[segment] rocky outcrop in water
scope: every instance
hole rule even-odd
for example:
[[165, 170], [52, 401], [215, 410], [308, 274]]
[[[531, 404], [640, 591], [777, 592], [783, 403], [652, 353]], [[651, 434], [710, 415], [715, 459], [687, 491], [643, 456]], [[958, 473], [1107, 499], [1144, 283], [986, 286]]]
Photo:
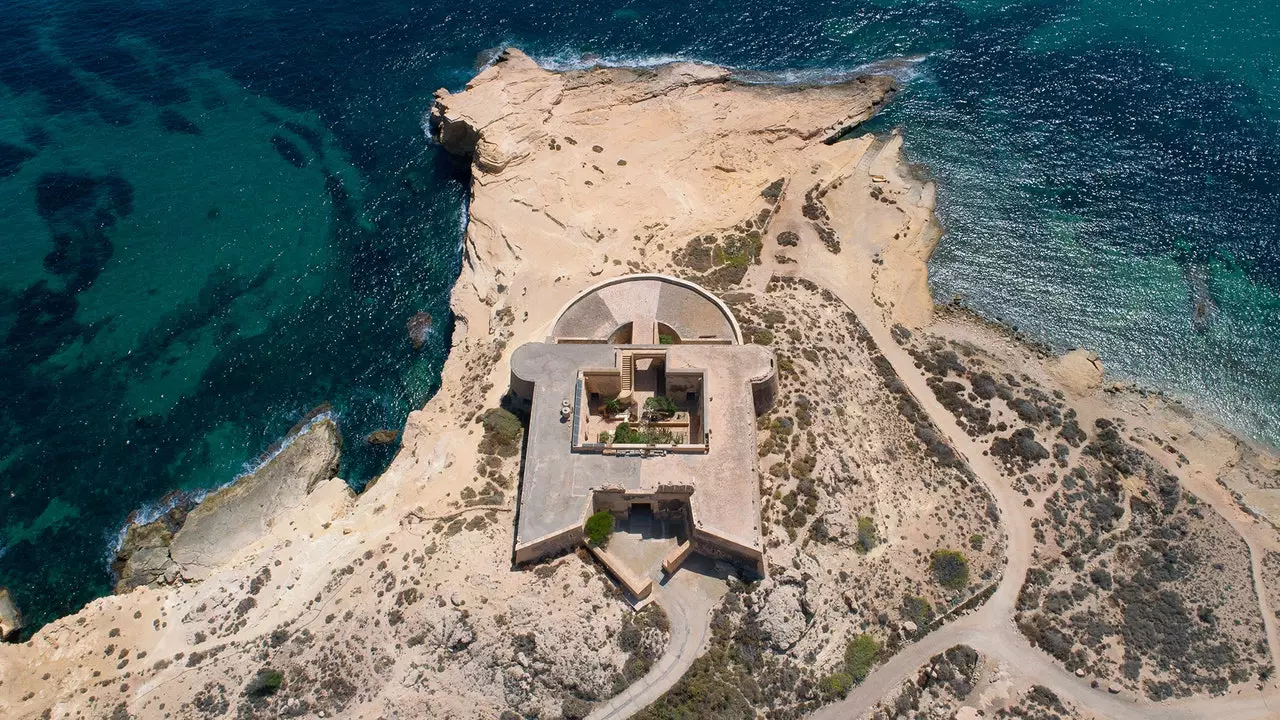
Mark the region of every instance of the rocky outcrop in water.
[[177, 580], [177, 568], [169, 556], [169, 547], [172, 543], [175, 535], [181, 528], [188, 514], [198, 501], [195, 497], [183, 494], [175, 494], [162, 499], [162, 505], [169, 508], [154, 520], [144, 523], [137, 522], [138, 518], [131, 518], [111, 566], [118, 579], [115, 589], [117, 593], [129, 592], [137, 586], [157, 584], [171, 584]]
[[20, 612], [13, 601], [7, 588], [0, 588], [0, 642], [7, 642], [16, 640], [19, 631], [25, 626]]
[[127, 592], [139, 586], [199, 580], [230, 561], [233, 555], [265, 535], [268, 530], [298, 506], [317, 484], [336, 476], [342, 442], [336, 424], [326, 416], [312, 421], [286, 441], [278, 452], [253, 472], [212, 493], [195, 505], [179, 502], [154, 522], [129, 527], [113, 564], [118, 576], [116, 593]]
[[398, 435], [397, 430], [387, 429], [382, 429], [371, 432], [365, 438], [366, 443], [370, 445], [387, 445], [395, 442]]
[[406, 326], [407, 331], [414, 349], [419, 350], [425, 345], [427, 337], [433, 323], [433, 319], [431, 314], [426, 312], [418, 312], [409, 319]]

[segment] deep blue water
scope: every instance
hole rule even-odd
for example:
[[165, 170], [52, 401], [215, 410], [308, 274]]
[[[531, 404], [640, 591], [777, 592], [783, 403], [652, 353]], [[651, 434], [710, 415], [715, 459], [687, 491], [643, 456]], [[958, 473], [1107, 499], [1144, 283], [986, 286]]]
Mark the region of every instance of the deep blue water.
[[[1095, 347], [1116, 373], [1189, 396], [1244, 433], [1274, 442], [1280, 432], [1280, 257], [1280, 131], [1280, 10], [1260, 0], [1208, 7], [1192, 2], [854, 2], [508, 3], [319, 3], [66, 0], [6, 3], [0, 46], [0, 418], [0, 579], [39, 624], [109, 590], [108, 548], [131, 511], [157, 503], [172, 489], [210, 489], [231, 480], [314, 406], [331, 403], [346, 438], [342, 475], [357, 488], [381, 471], [395, 450], [364, 445], [369, 431], [398, 425], [436, 389], [450, 329], [446, 297], [458, 270], [466, 175], [423, 138], [422, 121], [436, 87], [460, 88], [494, 47], [517, 44], [551, 67], [579, 66], [587, 53], [620, 63], [698, 59], [800, 79], [827, 78], [894, 57], [907, 89], [872, 127], [905, 129], [909, 154], [937, 177], [947, 235], [931, 267], [939, 298], [962, 295], [971, 305], [1054, 345]], [[418, 311], [436, 318], [425, 347], [414, 350], [405, 323]]]

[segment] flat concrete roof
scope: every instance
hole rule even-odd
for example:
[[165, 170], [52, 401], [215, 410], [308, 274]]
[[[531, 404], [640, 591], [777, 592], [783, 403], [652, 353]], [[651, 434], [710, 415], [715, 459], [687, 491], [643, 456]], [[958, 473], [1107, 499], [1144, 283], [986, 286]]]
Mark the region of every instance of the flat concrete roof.
[[760, 527], [761, 501], [757, 474], [756, 419], [751, 383], [770, 377], [774, 372], [772, 351], [757, 345], [666, 345], [666, 370], [697, 369], [705, 370], [706, 425], [712, 433], [706, 454], [670, 454], [659, 457], [623, 457], [571, 451], [572, 420], [560, 418], [561, 402], [574, 400], [578, 370], [614, 366], [617, 346], [602, 344], [566, 344], [528, 343], [516, 349], [511, 360], [512, 374], [534, 386], [524, 468], [521, 481], [516, 547], [581, 525], [593, 488], [616, 486], [631, 490], [657, 489], [658, 485], [692, 485], [691, 508], [696, 529], [756, 550], [762, 550]]
[[682, 338], [687, 340], [718, 338], [741, 343], [741, 337], [731, 313], [717, 298], [693, 283], [661, 275], [645, 274], [610, 279], [584, 291], [562, 310], [554, 326], [552, 337], [608, 339], [621, 325], [638, 320], [655, 320], [669, 326]]

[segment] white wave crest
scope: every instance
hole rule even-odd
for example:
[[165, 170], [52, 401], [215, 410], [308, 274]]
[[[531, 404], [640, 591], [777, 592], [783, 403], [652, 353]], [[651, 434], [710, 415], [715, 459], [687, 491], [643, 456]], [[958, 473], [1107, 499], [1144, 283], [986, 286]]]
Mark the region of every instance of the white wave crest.
[[[727, 67], [733, 79], [750, 84], [789, 85], [817, 85], [836, 84], [869, 74], [887, 74], [906, 84], [918, 75], [920, 65], [928, 58], [927, 54], [884, 59], [849, 67], [829, 67], [773, 71], [744, 67]], [[537, 54], [529, 56], [542, 68], [554, 71], [585, 70], [595, 67], [629, 67], [650, 68], [681, 62], [710, 65], [721, 64], [686, 55], [676, 54], [641, 55], [599, 55], [580, 52], [567, 48], [548, 54]]]
[[276, 447], [268, 453], [251, 462], [245, 463], [244, 470], [216, 489], [221, 489], [230, 485], [244, 477], [252, 474], [261, 469], [291, 445], [298, 438], [308, 433], [320, 422], [334, 419], [332, 411], [327, 410], [317, 414], [295, 432], [289, 435]]
[[579, 52], [566, 48], [551, 54], [539, 54], [530, 56], [539, 66], [551, 71], [564, 71], [589, 69], [595, 67], [657, 67], [679, 62], [685, 62], [701, 64], [717, 64], [691, 57], [679, 55], [600, 55]]
[[194, 505], [202, 501], [212, 490], [197, 490], [188, 492], [177, 492], [168, 494], [160, 501], [149, 503], [145, 503], [136, 509], [117, 530], [113, 539], [109, 544], [107, 559], [108, 566], [119, 553], [128, 530], [131, 526], [139, 526], [151, 523], [173, 510], [177, 505], [189, 502]]

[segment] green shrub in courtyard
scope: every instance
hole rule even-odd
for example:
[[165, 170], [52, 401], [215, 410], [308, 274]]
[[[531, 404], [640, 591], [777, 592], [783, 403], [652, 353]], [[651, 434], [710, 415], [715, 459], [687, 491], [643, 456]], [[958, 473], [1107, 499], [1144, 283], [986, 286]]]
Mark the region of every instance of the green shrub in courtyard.
[[605, 546], [614, 530], [614, 518], [610, 512], [602, 510], [591, 515], [585, 523], [585, 533], [589, 543], [596, 546]]
[[646, 416], [658, 419], [666, 419], [674, 416], [678, 409], [674, 402], [669, 398], [665, 396], [655, 396], [647, 399], [644, 404], [644, 409]]
[[613, 442], [617, 444], [635, 444], [643, 442], [642, 438], [643, 434], [638, 431], [633, 430], [631, 424], [627, 422], [621, 422], [614, 431]]
[[651, 430], [644, 428], [636, 428], [629, 423], [624, 422], [619, 424], [615, 430], [613, 437], [613, 444], [672, 444], [676, 443], [676, 437], [671, 431], [663, 429]]

